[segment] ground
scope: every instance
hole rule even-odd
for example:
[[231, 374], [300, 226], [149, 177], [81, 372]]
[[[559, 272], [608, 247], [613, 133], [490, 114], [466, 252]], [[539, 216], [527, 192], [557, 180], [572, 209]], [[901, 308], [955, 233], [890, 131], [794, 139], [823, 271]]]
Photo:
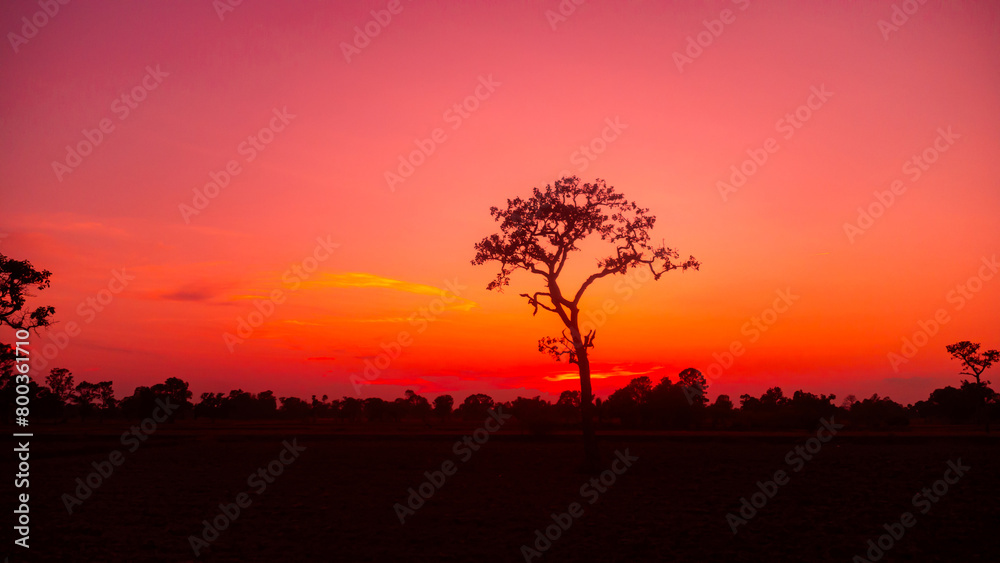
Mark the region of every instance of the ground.
[[[880, 561], [994, 561], [1000, 542], [1000, 438], [969, 432], [956, 435], [909, 432], [895, 435], [840, 432], [808, 461], [788, 463], [785, 456], [815, 433], [756, 434], [616, 434], [602, 436], [602, 464], [610, 469], [618, 451], [639, 459], [613, 465], [622, 472], [602, 493], [586, 484], [590, 477], [579, 470], [582, 446], [573, 434], [541, 438], [506, 430], [490, 436], [478, 451], [453, 450], [454, 443], [476, 426], [431, 434], [389, 430], [361, 432], [328, 424], [283, 423], [249, 424], [184, 421], [160, 427], [132, 453], [119, 437], [132, 423], [121, 421], [39, 428], [31, 443], [31, 550], [12, 546], [10, 561], [195, 561], [189, 537], [202, 535], [204, 524], [244, 492], [251, 501], [199, 555], [200, 561], [526, 561], [521, 549], [574, 502], [581, 504], [582, 516], [562, 519], [570, 525], [536, 561], [852, 561], [907, 511], [916, 519]], [[458, 470], [401, 524], [394, 506], [450, 459]], [[788, 472], [788, 484], [772, 487], [773, 496], [733, 533], [727, 514], [738, 515], [741, 497], [749, 498], [780, 469]], [[124, 461], [69, 515], [64, 499], [116, 449]], [[923, 515], [912, 497], [945, 476], [949, 460], [970, 467]], [[282, 471], [263, 491], [247, 477], [276, 459], [292, 440], [303, 450], [271, 466]], [[15, 491], [5, 479], [4, 498], [12, 499]]]

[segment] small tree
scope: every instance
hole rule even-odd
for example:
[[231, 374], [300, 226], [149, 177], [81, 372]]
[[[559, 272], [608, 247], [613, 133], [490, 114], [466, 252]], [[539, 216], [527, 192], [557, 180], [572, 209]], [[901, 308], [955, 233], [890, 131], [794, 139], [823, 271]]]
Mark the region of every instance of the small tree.
[[454, 405], [454, 400], [452, 396], [447, 394], [436, 396], [433, 402], [433, 410], [436, 415], [443, 419], [448, 417], [451, 413]]
[[73, 376], [69, 370], [65, 368], [52, 368], [50, 373], [46, 378], [46, 382], [52, 393], [60, 402], [66, 403], [71, 399], [73, 392], [76, 387]]
[[71, 398], [72, 402], [78, 407], [78, 412], [82, 423], [86, 418], [94, 409], [94, 402], [100, 397], [98, 384], [91, 383], [86, 381], [82, 381], [76, 386]]
[[426, 421], [432, 411], [432, 407], [429, 401], [424, 397], [411, 390], [404, 391], [404, 398], [406, 405], [406, 409], [409, 415], [415, 418]]
[[[508, 199], [506, 209], [492, 207], [490, 211], [495, 221], [500, 222], [500, 233], [491, 235], [475, 245], [476, 254], [471, 263], [478, 265], [493, 261], [500, 262], [500, 272], [486, 287], [490, 290], [501, 290], [510, 283], [510, 277], [516, 270], [523, 270], [542, 277], [543, 291], [522, 294], [537, 315], [539, 308], [557, 314], [565, 327], [561, 336], [540, 338], [538, 348], [558, 360], [565, 356], [569, 363], [578, 365], [581, 390], [581, 410], [586, 460], [589, 470], [597, 470], [598, 452], [593, 427], [593, 398], [588, 350], [594, 346], [596, 328], [583, 333], [580, 321], [580, 303], [585, 292], [595, 281], [608, 276], [622, 274], [635, 267], [648, 267], [655, 280], [673, 269], [698, 269], [700, 263], [692, 257], [680, 263], [678, 252], [663, 245], [650, 245], [650, 234], [655, 222], [654, 217], [601, 180], [583, 184], [576, 176], [562, 178], [543, 190], [535, 188], [531, 197]], [[560, 276], [570, 254], [580, 249], [579, 243], [594, 233], [611, 247], [609, 254], [596, 262], [597, 271], [586, 278], [575, 292], [567, 291], [560, 284]]]
[[102, 381], [97, 384], [97, 395], [101, 402], [100, 419], [102, 421], [105, 414], [112, 412], [117, 407], [117, 402], [114, 396], [113, 385], [112, 381]]
[[679, 373], [679, 377], [680, 383], [683, 387], [685, 396], [689, 404], [703, 406], [708, 404], [708, 400], [706, 396], [708, 384], [702, 373], [698, 370], [694, 368], [687, 368]]
[[964, 369], [959, 374], [974, 376], [976, 393], [981, 396], [981, 402], [984, 415], [986, 432], [990, 432], [990, 422], [988, 402], [995, 395], [988, 386], [990, 382], [981, 380], [981, 375], [1000, 359], [1000, 351], [993, 349], [979, 353], [981, 344], [968, 341], [962, 341], [946, 346], [946, 349], [953, 358], [961, 361]]
[[482, 420], [487, 416], [490, 409], [494, 408], [495, 404], [494, 400], [489, 395], [478, 393], [467, 396], [461, 405], [455, 410], [466, 420]]

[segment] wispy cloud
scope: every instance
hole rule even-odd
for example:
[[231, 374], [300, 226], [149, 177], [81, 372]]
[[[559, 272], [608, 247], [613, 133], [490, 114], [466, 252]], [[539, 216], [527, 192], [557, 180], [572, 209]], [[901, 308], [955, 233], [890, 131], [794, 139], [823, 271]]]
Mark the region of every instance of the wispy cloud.
[[129, 232], [119, 227], [111, 226], [99, 221], [90, 221], [86, 220], [76, 221], [68, 221], [64, 222], [48, 220], [44, 220], [32, 226], [34, 230], [41, 231], [72, 233], [83, 233], [122, 238], [130, 236]]
[[211, 292], [196, 290], [179, 290], [161, 295], [161, 299], [181, 301], [204, 301], [210, 299], [214, 296]]
[[[455, 302], [447, 304], [447, 309], [467, 311], [478, 306], [475, 302], [457, 296], [450, 291], [433, 286], [387, 278], [373, 274], [357, 272], [347, 273], [324, 273], [316, 279], [305, 282], [302, 287], [313, 288], [371, 288], [386, 289], [409, 293], [442, 297]], [[369, 322], [396, 322], [396, 319], [377, 319]]]
[[[590, 374], [592, 379], [603, 379], [615, 377], [629, 376], [634, 377], [648, 374], [658, 369], [658, 366], [641, 371], [634, 371], [628, 370], [620, 366], [616, 366], [609, 371], [596, 371]], [[550, 376], [545, 376], [544, 379], [554, 382], [577, 379], [580, 373], [574, 371]]]
[[208, 280], [197, 280], [182, 285], [173, 289], [156, 291], [149, 291], [144, 293], [147, 298], [158, 300], [193, 302], [210, 302], [222, 297], [226, 291], [228, 284], [216, 281]]

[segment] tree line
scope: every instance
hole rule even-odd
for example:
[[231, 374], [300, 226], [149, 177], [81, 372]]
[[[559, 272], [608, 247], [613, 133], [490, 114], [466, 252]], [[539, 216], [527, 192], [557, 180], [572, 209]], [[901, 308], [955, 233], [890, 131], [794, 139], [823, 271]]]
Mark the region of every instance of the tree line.
[[[915, 420], [943, 423], [984, 423], [988, 432], [990, 420], [1000, 414], [1000, 398], [981, 375], [1000, 359], [998, 349], [981, 351], [979, 343], [964, 341], [945, 346], [948, 353], [962, 364], [960, 374], [975, 379], [934, 390], [926, 400], [905, 406], [876, 394], [860, 401], [850, 395], [837, 405], [835, 395], [816, 395], [799, 389], [787, 398], [780, 387], [772, 387], [760, 396], [740, 395], [738, 408], [728, 395], [720, 395], [709, 405], [706, 379], [693, 367], [680, 372], [676, 383], [666, 376], [655, 384], [646, 376], [637, 377], [604, 400], [592, 397], [587, 349], [593, 347], [594, 328], [583, 335], [579, 322], [579, 299], [590, 282], [604, 276], [624, 273], [631, 267], [646, 266], [655, 280], [672, 269], [698, 268], [694, 257], [680, 264], [675, 250], [647, 245], [654, 218], [601, 181], [581, 185], [575, 176], [533, 192], [532, 198], [508, 200], [508, 209], [492, 208], [491, 213], [501, 223], [503, 236], [493, 235], [478, 243], [475, 263], [500, 260], [502, 268], [489, 290], [506, 286], [514, 269], [526, 269], [547, 279], [549, 292], [522, 294], [534, 308], [558, 312], [571, 333], [539, 340], [539, 350], [579, 366], [581, 391], [564, 391], [554, 404], [537, 396], [498, 403], [487, 394], [471, 393], [456, 407], [452, 395], [439, 395], [431, 401], [409, 389], [398, 399], [344, 397], [340, 399], [276, 397], [271, 390], [253, 393], [238, 389], [226, 393], [203, 393], [195, 404], [188, 383], [174, 376], [150, 387], [138, 386], [131, 395], [116, 400], [112, 381], [77, 382], [66, 368], [53, 368], [42, 385], [30, 379], [28, 396], [33, 418], [64, 422], [114, 417], [145, 418], [162, 399], [180, 406], [177, 416], [214, 419], [302, 419], [362, 423], [417, 421], [427, 424], [449, 420], [481, 420], [490, 408], [503, 408], [534, 432], [543, 433], [562, 427], [580, 427], [592, 447], [594, 425], [606, 428], [665, 429], [783, 429], [813, 427], [820, 418], [837, 415], [857, 427], [886, 428], [905, 426]], [[51, 271], [35, 269], [28, 260], [13, 260], [0, 253], [0, 325], [19, 331], [36, 330], [51, 325], [54, 307], [26, 308], [30, 289], [43, 290], [50, 286]], [[602, 269], [581, 286], [572, 300], [564, 299], [556, 281], [569, 252], [577, 250], [576, 241], [595, 231], [626, 245], [600, 263]], [[14, 411], [17, 392], [14, 347], [0, 342], [0, 407], [5, 425]], [[540, 237], [555, 242], [556, 250], [535, 244], [526, 255], [521, 241]], [[609, 225], [603, 210], [616, 211]], [[548, 271], [538, 269], [539, 262], [547, 265]]]
[[[309, 400], [293, 396], [279, 397], [269, 390], [253, 393], [238, 389], [225, 393], [205, 392], [194, 402], [188, 382], [172, 376], [160, 384], [137, 387], [131, 395], [116, 400], [112, 381], [77, 381], [66, 368], [53, 368], [42, 385], [31, 380], [29, 395], [34, 419], [58, 423], [73, 423], [111, 419], [141, 419], [149, 415], [160, 399], [180, 406], [174, 419], [241, 420], [295, 420], [339, 424], [368, 424], [393, 423], [432, 427], [449, 422], [480, 422], [492, 408], [511, 413], [523, 429], [539, 434], [579, 428], [581, 412], [580, 392], [567, 390], [554, 403], [537, 396], [500, 402], [483, 393], [470, 394], [458, 405], [451, 394], [442, 394], [430, 399], [410, 390], [394, 400], [345, 396], [339, 399], [313, 395]], [[890, 429], [908, 426], [913, 421], [935, 424], [980, 424], [1000, 414], [1000, 396], [985, 382], [963, 381], [959, 388], [949, 386], [934, 390], [926, 400], [905, 406], [878, 394], [859, 400], [851, 394], [837, 404], [835, 395], [815, 394], [799, 389], [787, 397], [780, 387], [772, 387], [758, 397], [745, 393], [738, 398], [738, 405], [727, 395], [719, 395], [712, 403], [706, 398], [707, 383], [699, 371], [691, 368], [681, 371], [676, 381], [664, 376], [655, 385], [648, 376], [637, 377], [604, 399], [595, 399], [594, 424], [601, 429], [672, 430], [810, 430], [823, 418], [835, 417], [858, 429]], [[13, 409], [15, 396], [13, 371], [7, 366], [0, 375], [0, 401], [6, 424]]]

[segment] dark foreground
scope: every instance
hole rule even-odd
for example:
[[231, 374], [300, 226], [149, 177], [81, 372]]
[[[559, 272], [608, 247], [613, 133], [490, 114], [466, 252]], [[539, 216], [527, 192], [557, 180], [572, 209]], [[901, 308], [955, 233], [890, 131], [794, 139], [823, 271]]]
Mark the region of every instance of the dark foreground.
[[[551, 515], [567, 513], [572, 503], [580, 503], [582, 517], [560, 517], [567, 528], [536, 561], [852, 561], [907, 511], [916, 518], [879, 561], [995, 561], [1000, 543], [1000, 441], [994, 436], [873, 436], [840, 432], [809, 461], [785, 460], [790, 449], [804, 444], [813, 434], [782, 435], [604, 436], [602, 444], [603, 464], [611, 468], [617, 450], [637, 458], [602, 492], [578, 472], [581, 447], [573, 437], [536, 438], [496, 433], [477, 451], [452, 449], [458, 435], [346, 435], [310, 425], [271, 425], [267, 427], [180, 424], [158, 430], [133, 452], [119, 440], [128, 423], [107, 421], [80, 437], [70, 425], [32, 438], [30, 552], [6, 542], [11, 561], [525, 561], [520, 546], [536, 544], [536, 531], [554, 524]], [[450, 459], [458, 470], [401, 525], [393, 505], [406, 504], [409, 492]], [[788, 472], [788, 481], [734, 534], [726, 518], [779, 470]], [[68, 514], [64, 499], [116, 449], [123, 454], [123, 462]], [[971, 467], [935, 502], [913, 497], [945, 476], [949, 460]], [[280, 457], [283, 441], [294, 439], [303, 450], [271, 465], [282, 472], [269, 483], [259, 478], [248, 484], [248, 476]], [[196, 560], [188, 536], [202, 537], [205, 520], [216, 519], [225, 527]], [[231, 523], [220, 515], [219, 503], [232, 504], [242, 492], [250, 502]], [[5, 511], [14, 505], [14, 489], [6, 476], [2, 487]]]

